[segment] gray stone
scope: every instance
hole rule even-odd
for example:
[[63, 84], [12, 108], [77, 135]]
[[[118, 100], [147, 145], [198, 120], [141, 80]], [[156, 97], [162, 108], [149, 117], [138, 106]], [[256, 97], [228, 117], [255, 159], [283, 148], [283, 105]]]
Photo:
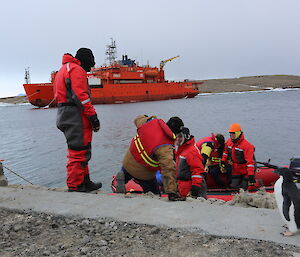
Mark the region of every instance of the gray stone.
[[91, 222], [87, 219], [84, 220], [80, 223], [83, 225], [89, 225], [90, 223]]
[[89, 236], [85, 235], [82, 240], [82, 242], [81, 240], [82, 244], [88, 244], [86, 243], [90, 242], [90, 240], [91, 240]]
[[104, 246], [108, 245], [108, 242], [105, 240], [99, 240], [101, 241], [97, 242], [97, 245], [100, 246]]
[[7, 186], [8, 184], [7, 178], [5, 176], [3, 170], [3, 166], [1, 162], [0, 163], [0, 186]]
[[83, 247], [80, 249], [80, 253], [81, 255], [85, 255], [90, 252], [90, 248], [88, 247]]
[[47, 250], [43, 252], [43, 256], [49, 256], [51, 254], [50, 251]]
[[13, 226], [13, 230], [16, 232], [17, 232], [23, 228], [24, 227], [20, 224], [16, 224]]

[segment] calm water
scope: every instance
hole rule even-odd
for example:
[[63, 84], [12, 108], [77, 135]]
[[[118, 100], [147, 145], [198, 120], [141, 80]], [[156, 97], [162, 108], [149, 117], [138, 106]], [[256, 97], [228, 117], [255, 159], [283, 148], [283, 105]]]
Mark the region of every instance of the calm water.
[[[256, 146], [256, 156], [258, 160], [265, 161], [270, 157], [274, 164], [287, 164], [292, 156], [300, 156], [300, 90], [284, 90], [280, 91], [202, 95], [192, 99], [185, 99], [164, 101], [109, 105], [95, 105], [102, 125], [100, 132], [94, 134], [92, 146], [92, 159], [90, 163], [91, 177], [95, 180], [101, 180], [104, 184], [104, 189], [109, 190], [110, 186], [111, 176], [119, 170], [123, 156], [135, 131], [132, 119], [139, 114], [154, 114], [166, 120], [171, 116], [180, 116], [197, 139], [207, 136], [212, 132], [224, 133], [228, 137], [227, 129], [231, 123], [236, 122], [240, 123], [245, 133], [246, 138]], [[0, 156], [6, 166], [17, 172], [32, 182], [43, 186], [56, 187], [65, 186], [65, 179], [66, 147], [64, 136], [55, 126], [56, 115], [57, 109], [36, 109], [29, 105], [0, 105], [0, 135], [1, 141]], [[26, 183], [14, 175], [5, 171], [10, 183]]]

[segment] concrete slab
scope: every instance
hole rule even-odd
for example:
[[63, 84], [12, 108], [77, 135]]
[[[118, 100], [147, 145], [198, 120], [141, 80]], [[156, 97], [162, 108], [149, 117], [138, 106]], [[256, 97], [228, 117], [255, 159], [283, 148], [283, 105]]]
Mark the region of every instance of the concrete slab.
[[284, 237], [279, 233], [283, 231], [283, 223], [277, 210], [235, 207], [222, 205], [212, 205], [198, 201], [176, 202], [170, 202], [165, 199], [155, 199], [144, 197], [138, 197], [128, 198], [122, 195], [110, 195], [106, 193], [94, 194], [74, 193], [50, 191], [39, 189], [0, 187], [0, 207], [4, 207], [10, 209], [42, 212], [70, 216], [76, 216], [86, 218], [111, 218], [126, 222], [131, 222], [154, 225], [166, 226], [174, 228], [197, 229], [202, 232], [220, 236], [229, 236], [271, 241], [278, 243], [283, 243], [291, 245], [300, 246], [300, 234], [290, 237]]

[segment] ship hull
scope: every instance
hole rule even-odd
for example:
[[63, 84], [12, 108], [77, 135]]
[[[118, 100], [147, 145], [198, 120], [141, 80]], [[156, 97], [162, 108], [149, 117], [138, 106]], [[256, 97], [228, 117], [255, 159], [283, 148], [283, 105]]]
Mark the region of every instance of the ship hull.
[[[107, 104], [126, 103], [148, 101], [153, 101], [186, 98], [191, 98], [196, 96], [199, 92], [198, 85], [203, 83], [181, 82], [166, 82], [162, 83], [143, 83], [121, 84], [104, 84], [102, 88], [97, 87], [91, 88], [91, 98], [93, 104]], [[44, 107], [46, 106], [55, 107], [56, 103], [54, 99], [53, 87], [53, 83], [45, 83], [41, 84], [23, 84], [28, 99], [31, 104], [38, 107]]]

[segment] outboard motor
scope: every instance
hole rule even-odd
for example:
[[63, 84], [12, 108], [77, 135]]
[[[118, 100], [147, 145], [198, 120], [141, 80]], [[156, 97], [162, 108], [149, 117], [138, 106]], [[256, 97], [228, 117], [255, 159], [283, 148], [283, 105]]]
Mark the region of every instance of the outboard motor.
[[300, 173], [300, 158], [292, 158], [290, 163], [290, 167], [288, 168], [293, 169], [299, 170]]
[[294, 175], [294, 180], [296, 185], [299, 190], [300, 188], [300, 158], [292, 158], [290, 164], [289, 169], [291, 169], [293, 171]]

